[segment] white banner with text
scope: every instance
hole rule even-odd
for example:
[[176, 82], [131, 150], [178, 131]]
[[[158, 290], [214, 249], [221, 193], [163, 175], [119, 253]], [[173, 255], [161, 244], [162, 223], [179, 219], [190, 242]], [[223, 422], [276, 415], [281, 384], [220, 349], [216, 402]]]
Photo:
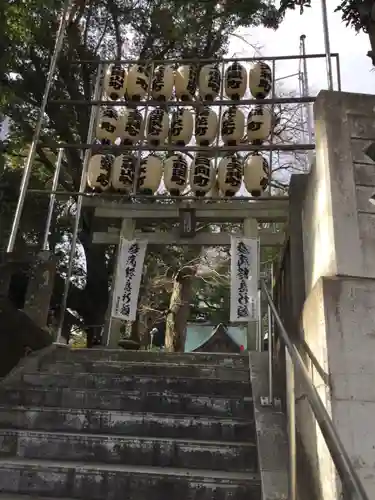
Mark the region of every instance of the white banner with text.
[[115, 285], [112, 306], [112, 317], [126, 321], [134, 321], [136, 318], [138, 299], [147, 245], [147, 241], [132, 240], [131, 241], [121, 238], [119, 252], [118, 263], [115, 280]]
[[251, 238], [231, 236], [231, 280], [230, 303], [230, 322], [249, 322], [258, 320], [258, 306], [257, 308], [258, 294], [259, 266], [259, 238]]

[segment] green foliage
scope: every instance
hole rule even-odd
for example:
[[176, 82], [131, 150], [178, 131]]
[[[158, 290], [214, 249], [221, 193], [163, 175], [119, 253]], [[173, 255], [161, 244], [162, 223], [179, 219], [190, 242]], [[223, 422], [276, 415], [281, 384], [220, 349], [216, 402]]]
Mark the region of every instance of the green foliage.
[[346, 23], [347, 26], [351, 25], [358, 32], [362, 30], [368, 34], [374, 21], [372, 18], [374, 3], [372, 0], [343, 0], [335, 10], [335, 12], [341, 12], [342, 16], [342, 20]]
[[[368, 33], [370, 26], [373, 22], [372, 16], [374, 3], [373, 0], [341, 0], [338, 5], [335, 5], [335, 12], [341, 12], [343, 22], [345, 22], [347, 26], [351, 25], [357, 32], [362, 30], [367, 33]], [[303, 9], [311, 7], [311, 0], [281, 0], [279, 12], [282, 16], [287, 9], [294, 9], [299, 6], [301, 13], [305, 10]], [[327, 5], [331, 8], [331, 2]]]

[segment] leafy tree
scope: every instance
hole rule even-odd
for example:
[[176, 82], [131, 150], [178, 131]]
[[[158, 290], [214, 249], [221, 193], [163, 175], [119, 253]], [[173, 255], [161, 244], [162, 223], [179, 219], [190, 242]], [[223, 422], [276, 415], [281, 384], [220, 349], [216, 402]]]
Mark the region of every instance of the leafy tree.
[[[356, 33], [362, 31], [368, 34], [370, 42], [371, 50], [366, 54], [371, 58], [373, 66], [375, 63], [375, 8], [373, 0], [340, 0], [339, 2], [336, 0], [334, 12], [341, 12], [343, 22], [355, 29]], [[305, 7], [311, 7], [311, 0], [281, 0], [279, 12], [283, 15], [287, 9], [293, 9], [299, 7], [302, 14]], [[329, 2], [330, 7], [334, 2]]]

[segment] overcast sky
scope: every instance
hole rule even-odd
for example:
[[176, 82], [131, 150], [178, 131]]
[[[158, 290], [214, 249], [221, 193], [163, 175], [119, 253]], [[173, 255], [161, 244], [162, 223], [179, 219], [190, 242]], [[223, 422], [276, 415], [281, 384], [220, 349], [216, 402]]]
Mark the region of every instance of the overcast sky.
[[[292, 55], [299, 53], [300, 34], [305, 34], [307, 53], [324, 53], [324, 41], [320, 0], [313, 0], [314, 7], [305, 10], [304, 14], [301, 16], [298, 9], [287, 12], [285, 20], [277, 31], [268, 30], [263, 28], [256, 28], [239, 31], [248, 41], [262, 45], [262, 56]], [[371, 61], [366, 55], [370, 47], [368, 36], [362, 33], [357, 35], [353, 29], [345, 26], [339, 13], [333, 13], [333, 8], [339, 4], [338, 0], [328, 0], [329, 9], [329, 27], [331, 47], [331, 52], [338, 52], [340, 56], [342, 79], [342, 90], [344, 91], [375, 94], [375, 71], [371, 71], [372, 67]], [[309, 60], [308, 67], [309, 85], [314, 95], [319, 90], [327, 87], [327, 83], [324, 59], [317, 61]], [[251, 57], [253, 54], [248, 46], [236, 38], [232, 38], [228, 56], [232, 56], [236, 52], [239, 57], [247, 55]], [[298, 71], [298, 61], [287, 63], [278, 63], [276, 70], [276, 77], [289, 75]], [[293, 86], [297, 85], [297, 79], [289, 78], [288, 85]]]

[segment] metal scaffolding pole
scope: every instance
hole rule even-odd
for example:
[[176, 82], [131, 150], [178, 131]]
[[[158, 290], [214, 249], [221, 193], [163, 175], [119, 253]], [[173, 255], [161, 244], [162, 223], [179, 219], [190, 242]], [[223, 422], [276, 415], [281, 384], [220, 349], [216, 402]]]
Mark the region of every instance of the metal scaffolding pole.
[[[91, 150], [96, 153], [101, 153], [113, 151], [117, 152], [132, 151], [164, 151], [173, 152], [178, 150], [180, 152], [203, 152], [210, 153], [213, 149], [208, 146], [187, 146], [165, 145], [154, 146], [150, 144], [130, 145], [107, 145], [84, 143], [73, 144], [63, 143], [57, 143], [55, 148]], [[310, 150], [316, 147], [312, 144], [284, 144], [277, 143], [273, 144], [256, 145], [248, 144], [241, 144], [237, 146], [230, 146], [224, 145], [220, 146], [220, 151], [223, 152], [268, 151], [299, 151]]]
[[[305, 57], [306, 53], [306, 35], [302, 34], [300, 38], [300, 47], [301, 51], [303, 72], [302, 73], [302, 96], [305, 97], [309, 95], [309, 85], [308, 74], [307, 61]], [[313, 120], [311, 104], [307, 103], [303, 106], [306, 111], [306, 116], [308, 141], [311, 145], [313, 142]], [[313, 152], [311, 151], [307, 154], [306, 163], [306, 171], [309, 171], [313, 158]]]
[[324, 38], [325, 50], [326, 66], [328, 86], [329, 90], [333, 90], [333, 77], [332, 64], [330, 48], [329, 31], [328, 20], [327, 5], [326, 0], [321, 0], [323, 27]]
[[[169, 59], [153, 60], [153, 64], [203, 64], [216, 63], [243, 62], [270, 61], [300, 60], [301, 56], [299, 55], [289, 55], [287, 56], [249, 57], [225, 58], [213, 58], [201, 59], [197, 58], [183, 59]], [[135, 64], [149, 64], [150, 60], [124, 59], [82, 59], [72, 61], [71, 64], [109, 64], [113, 63], [130, 65]], [[314, 59], [325, 58], [327, 54], [307, 54], [306, 59]], [[337, 53], [333, 53], [332, 56], [338, 55]]]
[[[308, 74], [307, 63], [306, 58], [303, 57], [303, 97], [307, 97], [309, 94], [309, 89]], [[307, 125], [308, 139], [309, 143], [313, 143], [312, 124], [312, 120], [311, 105], [308, 103], [306, 103]], [[306, 44], [305, 46], [306, 35], [301, 35], [300, 39], [301, 41], [301, 55], [304, 56], [306, 55]]]
[[[69, 259], [68, 269], [65, 281], [64, 288], [63, 298], [62, 298], [58, 328], [57, 332], [56, 343], [61, 343], [61, 339], [64, 322], [64, 318], [67, 306], [69, 288], [72, 275], [73, 265], [76, 249], [82, 205], [83, 198], [82, 195], [85, 190], [87, 178], [87, 172], [89, 163], [91, 156], [91, 150], [87, 149], [84, 156], [81, 175], [80, 188], [78, 194], [77, 205]], [[97, 116], [99, 111], [97, 107], [92, 107], [91, 112], [87, 135], [87, 139], [88, 143], [93, 141]], [[102, 65], [98, 65], [94, 94], [94, 98], [97, 99], [101, 96], [102, 88]]]
[[12, 252], [15, 244], [19, 226], [24, 204], [33, 164], [35, 157], [38, 143], [44, 120], [45, 112], [57, 62], [59, 54], [61, 50], [64, 37], [66, 24], [68, 19], [71, 6], [73, 0], [65, 0], [64, 5], [56, 38], [54, 50], [51, 59], [45, 88], [39, 114], [38, 120], [35, 129], [31, 145], [24, 170], [20, 189], [20, 193], [17, 204], [7, 248], [7, 252]]
[[[273, 98], [261, 99], [244, 99], [237, 101], [227, 99], [211, 101], [174, 101], [172, 100], [163, 102], [163, 107], [187, 107], [200, 108], [204, 106], [216, 107], [236, 105], [244, 106], [253, 105], [287, 104], [313, 102], [317, 99], [314, 97], [292, 97], [288, 98], [278, 97]], [[94, 100], [81, 99], [77, 100], [67, 99], [60, 99], [58, 100], [50, 100], [48, 104], [53, 105], [79, 106], [100, 105], [110, 107], [118, 107], [127, 106], [132, 107], [141, 105], [139, 101], [121, 100], [114, 101], [100, 100]], [[149, 107], [156, 107], [160, 106], [160, 102], [155, 100], [141, 101], [142, 106], [145, 106], [147, 101]]]
[[48, 213], [46, 222], [43, 243], [43, 247], [42, 245], [43, 250], [47, 250], [48, 246], [48, 240], [52, 218], [56, 197], [56, 195], [61, 167], [62, 162], [64, 155], [64, 150], [60, 148], [58, 155], [56, 163], [55, 171], [53, 179], [52, 190], [50, 194]]

